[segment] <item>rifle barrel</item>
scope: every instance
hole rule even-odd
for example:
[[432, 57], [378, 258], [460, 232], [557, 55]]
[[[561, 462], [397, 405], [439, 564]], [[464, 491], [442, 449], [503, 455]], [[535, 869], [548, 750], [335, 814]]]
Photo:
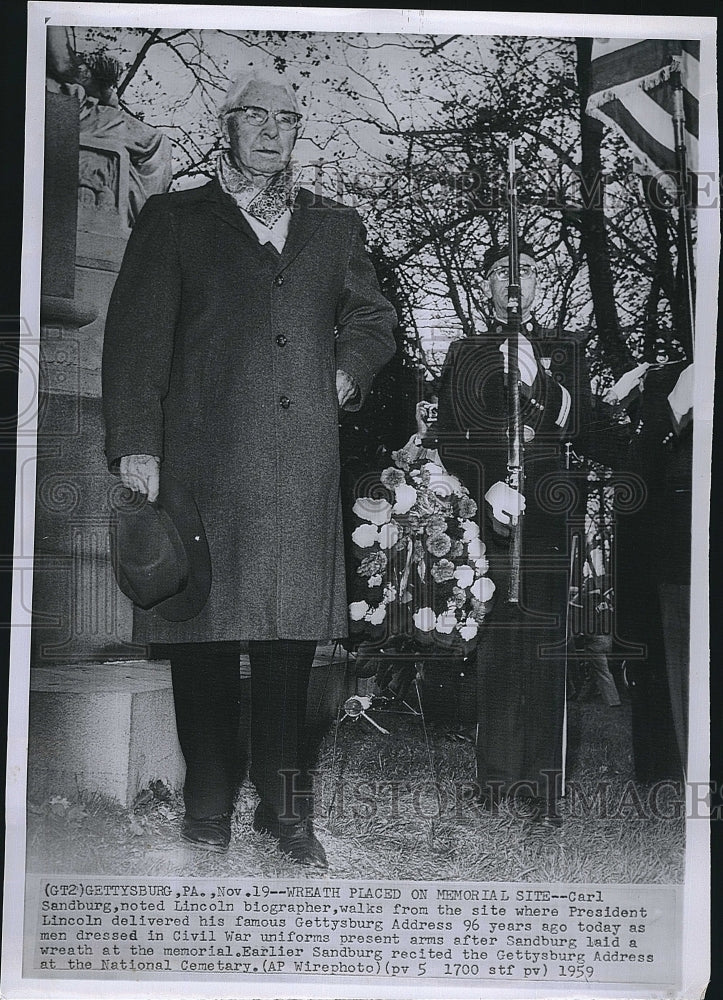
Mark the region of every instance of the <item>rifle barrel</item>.
[[[511, 142], [509, 148], [509, 196], [508, 200], [509, 268], [507, 314], [509, 330], [508, 345], [507, 415], [508, 445], [507, 481], [509, 486], [522, 493], [524, 484], [523, 439], [521, 415], [519, 356], [519, 338], [521, 330], [521, 291], [520, 287], [515, 143]], [[511, 604], [519, 604], [522, 549], [522, 516], [520, 512], [510, 530], [510, 577], [507, 601]]]

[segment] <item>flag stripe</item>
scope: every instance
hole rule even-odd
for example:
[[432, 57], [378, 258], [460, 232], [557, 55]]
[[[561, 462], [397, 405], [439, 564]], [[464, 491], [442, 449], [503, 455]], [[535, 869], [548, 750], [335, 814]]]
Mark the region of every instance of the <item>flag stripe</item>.
[[699, 133], [698, 114], [699, 76], [700, 64], [698, 60], [684, 51], [682, 56], [681, 65], [681, 79], [684, 89], [684, 99], [685, 97], [685, 92], [689, 92], [692, 98], [695, 102], [695, 131], [688, 122], [686, 108], [686, 127], [698, 137]]
[[591, 96], [596, 93], [624, 85], [659, 72], [670, 63], [670, 48], [667, 40], [646, 39], [626, 46], [610, 53], [597, 55], [593, 49], [591, 66], [592, 70]]
[[593, 60], [597, 56], [613, 52], [618, 50], [638, 43], [642, 39], [624, 38], [593, 38], [592, 56]]
[[[672, 152], [675, 148], [674, 129], [672, 118], [658, 103], [649, 96], [649, 92], [642, 88], [634, 88], [617, 95], [619, 100], [633, 117], [637, 119], [643, 129], [662, 146], [668, 147]], [[691, 163], [697, 155], [697, 140], [691, 135], [686, 137]]]
[[[697, 100], [690, 91], [683, 88], [683, 100], [686, 132], [697, 139], [699, 132], [699, 106]], [[674, 111], [674, 98], [672, 86], [666, 81], [646, 91], [647, 96], [654, 101], [672, 118]]]
[[611, 123], [615, 123], [624, 134], [637, 153], [641, 154], [654, 170], [669, 171], [675, 171], [677, 167], [675, 154], [673, 150], [667, 146], [662, 144], [644, 129], [637, 117], [632, 114], [619, 100], [615, 99], [596, 109], [596, 115]]
[[[648, 92], [641, 89], [635, 96], [629, 95], [621, 95], [620, 99], [641, 122], [643, 126], [657, 141], [671, 149], [675, 148], [674, 128], [672, 117], [654, 100], [649, 97]], [[697, 141], [692, 134], [687, 134], [686, 139], [691, 156], [697, 154]]]
[[[675, 131], [673, 118], [676, 104], [676, 91], [673, 84], [680, 82], [685, 123], [685, 140], [690, 168], [695, 171], [697, 163], [699, 119], [698, 88], [700, 46], [698, 41], [654, 39], [594, 39], [592, 48], [591, 69], [591, 92], [587, 104], [587, 113], [620, 132], [649, 171], [675, 174], [678, 165], [675, 149]], [[672, 71], [679, 68], [679, 78]]]

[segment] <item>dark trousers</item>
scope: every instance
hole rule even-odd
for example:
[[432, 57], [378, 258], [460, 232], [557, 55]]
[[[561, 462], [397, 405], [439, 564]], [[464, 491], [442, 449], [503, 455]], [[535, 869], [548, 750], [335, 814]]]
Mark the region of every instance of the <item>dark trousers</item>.
[[[187, 813], [197, 819], [232, 811], [242, 769], [248, 735], [240, 721], [240, 643], [232, 641], [178, 644], [166, 647], [166, 655], [170, 658], [178, 738], [186, 764], [184, 798]], [[249, 642], [251, 673], [251, 759], [250, 776], [268, 812], [289, 819], [307, 814], [311, 809], [312, 790], [308, 767], [305, 722], [309, 676], [316, 648], [316, 641], [281, 640]]]
[[549, 801], [559, 798], [563, 758], [565, 697], [567, 565], [564, 553], [546, 552], [539, 543], [535, 554], [538, 558], [537, 568], [522, 568], [520, 608], [506, 604], [509, 581], [509, 559], [507, 553], [491, 541], [488, 550], [491, 577], [496, 585], [496, 604], [480, 630], [477, 651], [478, 700], [477, 779], [482, 791], [491, 796], [498, 794], [539, 797]]

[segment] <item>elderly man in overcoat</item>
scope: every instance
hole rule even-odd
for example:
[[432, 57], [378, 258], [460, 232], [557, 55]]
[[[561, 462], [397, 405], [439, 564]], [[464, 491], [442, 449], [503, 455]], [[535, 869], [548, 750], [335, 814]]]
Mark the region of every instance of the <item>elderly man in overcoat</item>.
[[109, 308], [103, 357], [103, 387], [107, 461], [127, 485], [154, 500], [166, 474], [183, 483], [192, 493], [207, 533], [212, 573], [211, 591], [203, 608], [188, 621], [169, 621], [154, 611], [135, 611], [134, 639], [168, 645], [179, 739], [186, 762], [184, 840], [218, 852], [228, 849], [236, 784], [239, 716], [239, 642], [248, 642], [251, 671], [251, 777], [260, 796], [253, 827], [278, 839], [281, 850], [297, 862], [324, 866], [327, 860], [311, 824], [312, 787], [303, 756], [307, 686], [317, 640], [346, 636], [347, 614], [339, 481], [338, 409], [359, 409], [377, 372], [394, 354], [394, 310], [382, 295], [365, 246], [365, 232], [357, 212], [297, 186], [291, 157], [301, 120], [295, 95], [283, 78], [249, 74], [232, 83], [219, 115], [226, 143], [214, 179], [200, 187], [150, 198], [134, 227]]

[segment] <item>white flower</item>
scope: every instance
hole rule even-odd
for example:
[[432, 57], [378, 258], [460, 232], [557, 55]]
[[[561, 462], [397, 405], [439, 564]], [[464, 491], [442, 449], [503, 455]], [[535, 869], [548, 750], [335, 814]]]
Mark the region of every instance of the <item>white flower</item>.
[[464, 589], [472, 585], [474, 577], [474, 571], [472, 567], [467, 565], [463, 565], [456, 568], [454, 575], [458, 586]]
[[429, 488], [437, 495], [443, 497], [448, 497], [462, 489], [459, 481], [456, 477], [443, 473], [437, 468], [437, 472], [431, 474]]
[[384, 588], [383, 599], [386, 603], [390, 603], [394, 601], [397, 593], [395, 587], [388, 585]]
[[354, 513], [362, 520], [378, 525], [384, 524], [391, 519], [391, 505], [386, 499], [374, 499], [370, 497], [362, 497], [357, 499], [352, 509]]
[[457, 624], [457, 620], [456, 616], [452, 610], [448, 610], [438, 616], [435, 628], [437, 632], [444, 634], [449, 634], [453, 631]]
[[368, 581], [368, 586], [373, 587], [381, 585], [382, 581], [382, 576], [378, 574], [370, 577]]
[[464, 540], [469, 543], [478, 538], [480, 534], [480, 530], [479, 525], [475, 522], [470, 520], [460, 521], [460, 527], [462, 528]]
[[470, 558], [475, 560], [481, 558], [486, 552], [486, 544], [478, 537], [474, 537], [468, 541], [468, 553]]
[[395, 488], [395, 501], [393, 509], [394, 513], [403, 514], [408, 512], [417, 500], [417, 492], [415, 488], [406, 484]]
[[459, 485], [457, 478], [449, 474], [441, 467], [437, 463], [429, 462], [424, 465], [423, 469], [429, 473], [429, 489], [441, 496], [450, 496], [454, 491], [455, 484]]
[[475, 560], [475, 569], [478, 575], [483, 575], [487, 573], [489, 569], [489, 562], [486, 556]]
[[369, 611], [369, 604], [364, 600], [350, 603], [349, 608], [350, 616], [353, 621], [361, 621]]
[[468, 492], [459, 479], [455, 476], [446, 472], [442, 466], [434, 462], [427, 462], [423, 467], [423, 471], [428, 471], [430, 476], [430, 481], [429, 488], [441, 496], [449, 496], [453, 494], [460, 495], [468, 495]]
[[462, 639], [466, 641], [473, 639], [476, 635], [478, 630], [478, 624], [474, 619], [468, 618], [463, 625], [460, 626], [459, 633]]
[[382, 623], [386, 616], [386, 606], [381, 603], [371, 614], [367, 614], [366, 619], [371, 625], [378, 625]]
[[413, 616], [414, 625], [422, 632], [427, 632], [431, 631], [435, 628], [437, 617], [433, 610], [427, 606], [416, 611]]
[[352, 539], [356, 545], [362, 548], [370, 547], [379, 540], [378, 528], [371, 524], [362, 524], [356, 528], [352, 534]]
[[475, 581], [471, 589], [473, 596], [483, 603], [491, 599], [495, 591], [495, 585], [492, 580], [487, 577], [481, 577]]
[[378, 529], [379, 534], [378, 539], [380, 545], [382, 549], [387, 549], [395, 545], [399, 537], [399, 529], [396, 523], [392, 522], [387, 522]]

